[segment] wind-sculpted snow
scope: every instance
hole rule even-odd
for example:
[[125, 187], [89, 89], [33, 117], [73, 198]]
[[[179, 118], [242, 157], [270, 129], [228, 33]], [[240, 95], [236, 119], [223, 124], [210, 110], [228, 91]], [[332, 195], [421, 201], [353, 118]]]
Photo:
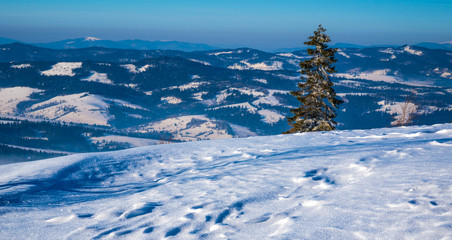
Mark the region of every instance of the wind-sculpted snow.
[[76, 155], [39, 161], [0, 166], [0, 239], [271, 239], [452, 239], [452, 157], [452, 124], [430, 126], [310, 133], [161, 145], [105, 153]]

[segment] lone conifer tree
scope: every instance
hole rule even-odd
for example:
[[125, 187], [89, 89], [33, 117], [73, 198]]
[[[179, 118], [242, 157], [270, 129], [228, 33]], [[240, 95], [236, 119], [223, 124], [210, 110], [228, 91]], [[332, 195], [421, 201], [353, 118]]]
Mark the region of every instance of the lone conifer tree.
[[287, 118], [289, 123], [293, 128], [285, 133], [289, 133], [315, 131], [327, 131], [334, 130], [337, 123], [333, 120], [337, 115], [335, 110], [343, 101], [336, 98], [336, 94], [332, 87], [333, 85], [328, 75], [336, 72], [334, 64], [337, 60], [333, 57], [337, 49], [328, 47], [327, 43], [330, 42], [330, 37], [324, 33], [326, 30], [320, 24], [316, 31], [314, 31], [314, 36], [310, 36], [308, 41], [303, 44], [316, 47], [307, 49], [308, 54], [312, 56], [312, 58], [300, 62], [301, 72], [303, 82], [298, 83], [299, 90], [290, 92], [294, 96], [301, 102], [300, 107], [290, 110], [295, 116]]

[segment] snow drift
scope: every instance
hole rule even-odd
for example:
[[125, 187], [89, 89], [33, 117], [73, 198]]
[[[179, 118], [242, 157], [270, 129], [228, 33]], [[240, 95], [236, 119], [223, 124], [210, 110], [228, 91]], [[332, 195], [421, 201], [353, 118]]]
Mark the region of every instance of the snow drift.
[[452, 239], [452, 124], [428, 126], [296, 134], [151, 146], [114, 152], [76, 155], [39, 161], [0, 166], [0, 239], [241, 239]]

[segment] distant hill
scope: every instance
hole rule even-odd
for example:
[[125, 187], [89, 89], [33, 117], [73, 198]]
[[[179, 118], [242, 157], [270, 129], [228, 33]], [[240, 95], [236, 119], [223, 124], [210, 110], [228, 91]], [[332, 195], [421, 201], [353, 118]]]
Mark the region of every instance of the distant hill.
[[110, 40], [102, 40], [97, 38], [91, 37], [86, 37], [84, 38], [70, 39], [59, 41], [47, 43], [38, 43], [32, 44], [36, 46], [54, 49], [74, 49], [92, 47], [100, 47], [122, 49], [152, 50], [158, 50], [156, 49], [167, 50], [194, 51], [203, 51], [217, 49], [219, 48], [205, 44], [199, 43], [194, 43], [174, 41], [159, 41], [131, 40], [114, 41]]
[[439, 49], [448, 50], [452, 50], [452, 43], [439, 43], [427, 42], [424, 42], [414, 45], [417, 46], [433, 49]]
[[[0, 37], [0, 45], [5, 44], [9, 44], [17, 42], [29, 44], [35, 46], [52, 49], [76, 49], [94, 47], [99, 47], [117, 49], [151, 50], [174, 50], [190, 52], [195, 51], [207, 51], [211, 50], [222, 49], [223, 47], [208, 45], [210, 44], [185, 42], [177, 41], [150, 41], [137, 39], [116, 41], [110, 40], [105, 40], [93, 37], [86, 37], [43, 43], [32, 43], [8, 38]], [[363, 45], [347, 43], [335, 43], [330, 46], [336, 48], [360, 48], [358, 49], [374, 47], [397, 47], [398, 45], [385, 44], [375, 45]], [[452, 50], [452, 43], [421, 42], [412, 46], [417, 46], [432, 49]], [[300, 43], [300, 46], [281, 48], [277, 48], [270, 51], [275, 53], [282, 52], [293, 52], [307, 49], [308, 48]]]
[[[13, 162], [19, 159], [36, 159], [77, 152], [102, 151], [149, 145], [162, 142], [204, 140], [279, 134], [289, 128], [286, 118], [299, 103], [290, 93], [300, 80], [299, 62], [309, 57], [305, 51], [272, 53], [246, 48], [188, 52], [172, 50], [143, 50], [94, 47], [75, 49], [50, 49], [19, 43], [0, 45], [0, 158]], [[337, 120], [339, 129], [365, 129], [391, 126], [394, 117], [400, 114], [400, 104], [414, 92], [418, 115], [414, 120], [414, 124], [429, 124], [449, 122], [452, 117], [452, 61], [452, 51], [404, 45], [398, 47], [342, 48], [337, 53], [336, 73], [332, 77], [336, 93], [345, 103], [339, 107]]]
[[[362, 45], [346, 43], [335, 43], [331, 45], [331, 47], [336, 48], [357, 48], [362, 49], [362, 48], [381, 47], [396, 47], [399, 45], [389, 45], [391, 44], [383, 45]], [[297, 51], [304, 50], [308, 48], [307, 46], [302, 45], [301, 47], [285, 48], [281, 48], [273, 50], [272, 52], [292, 52]]]
[[6, 38], [0, 37], [0, 44], [8, 44], [16, 42], [20, 42], [20, 41], [8, 38]]

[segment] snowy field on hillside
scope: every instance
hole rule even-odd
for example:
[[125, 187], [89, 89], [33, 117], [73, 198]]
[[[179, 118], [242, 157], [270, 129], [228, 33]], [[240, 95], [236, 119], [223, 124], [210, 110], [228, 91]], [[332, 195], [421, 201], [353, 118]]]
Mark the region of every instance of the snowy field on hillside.
[[83, 154], [0, 166], [0, 239], [452, 239], [452, 124], [441, 125], [296, 134], [158, 145], [113, 152]]

